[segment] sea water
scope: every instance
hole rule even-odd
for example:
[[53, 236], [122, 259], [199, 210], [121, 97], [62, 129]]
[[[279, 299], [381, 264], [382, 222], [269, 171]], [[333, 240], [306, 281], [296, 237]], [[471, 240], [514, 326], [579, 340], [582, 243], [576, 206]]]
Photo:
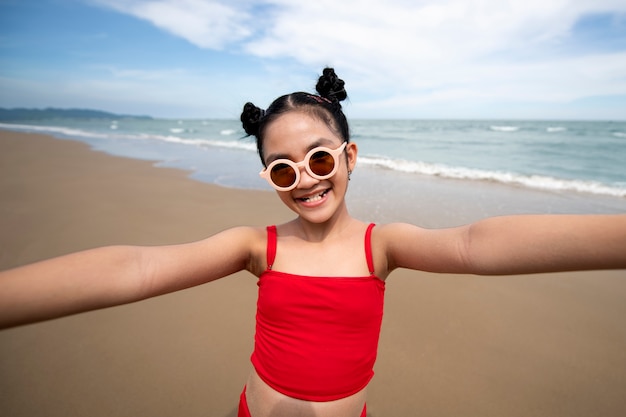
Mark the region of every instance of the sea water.
[[[484, 120], [360, 120], [351, 120], [351, 139], [359, 146], [359, 162], [351, 183], [351, 198], [362, 206], [363, 215], [377, 217], [381, 203], [404, 204], [398, 211], [405, 217], [412, 207], [453, 212], [483, 200], [482, 206], [472, 210], [474, 217], [499, 213], [497, 206], [506, 208], [503, 212], [531, 211], [620, 212], [626, 210], [626, 121], [524, 121]], [[258, 175], [261, 167], [254, 141], [246, 137], [238, 120], [206, 120], [122, 118], [118, 119], [60, 119], [0, 123], [0, 128], [44, 133], [84, 141], [96, 149], [116, 155], [156, 161], [158, 165], [189, 170], [191, 178], [228, 187], [272, 190]]]

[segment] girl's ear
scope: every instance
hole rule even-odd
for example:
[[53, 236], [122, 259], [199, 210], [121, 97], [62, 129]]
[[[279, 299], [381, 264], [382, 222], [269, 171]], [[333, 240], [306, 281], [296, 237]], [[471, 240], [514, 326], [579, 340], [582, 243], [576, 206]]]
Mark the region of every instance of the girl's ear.
[[349, 142], [346, 147], [346, 151], [348, 167], [349, 171], [353, 171], [356, 165], [357, 159], [358, 150], [358, 146], [353, 142]]

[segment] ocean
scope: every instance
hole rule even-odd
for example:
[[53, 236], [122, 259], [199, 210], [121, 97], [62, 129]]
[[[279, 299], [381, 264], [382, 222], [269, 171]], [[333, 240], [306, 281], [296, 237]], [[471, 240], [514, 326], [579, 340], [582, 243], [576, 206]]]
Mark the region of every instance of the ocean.
[[[489, 215], [529, 212], [626, 212], [626, 121], [529, 121], [479, 120], [362, 120], [351, 120], [351, 139], [359, 146], [359, 160], [350, 186], [349, 203], [355, 203], [357, 215], [377, 221], [415, 221], [415, 217], [426, 219], [433, 209], [444, 216], [444, 223], [469, 221]], [[95, 149], [119, 156], [155, 161], [156, 165], [186, 169], [194, 179], [227, 187], [272, 190], [258, 175], [261, 166], [253, 139], [246, 138], [238, 120], [208, 120], [122, 118], [116, 119], [58, 119], [0, 123], [2, 129], [44, 133], [63, 138], [84, 141]]]

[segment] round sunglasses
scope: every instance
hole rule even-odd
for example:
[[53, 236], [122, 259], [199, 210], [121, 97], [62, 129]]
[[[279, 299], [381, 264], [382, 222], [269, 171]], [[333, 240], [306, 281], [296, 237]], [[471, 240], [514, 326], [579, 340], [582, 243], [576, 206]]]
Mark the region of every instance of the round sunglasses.
[[267, 180], [272, 187], [279, 191], [289, 191], [295, 188], [300, 180], [300, 167], [304, 166], [308, 174], [315, 179], [322, 180], [332, 177], [337, 171], [339, 164], [338, 158], [345, 148], [348, 142], [344, 142], [341, 146], [333, 150], [329, 148], [320, 146], [309, 151], [301, 162], [294, 162], [288, 159], [278, 159], [270, 163], [266, 168], [261, 171], [259, 175]]

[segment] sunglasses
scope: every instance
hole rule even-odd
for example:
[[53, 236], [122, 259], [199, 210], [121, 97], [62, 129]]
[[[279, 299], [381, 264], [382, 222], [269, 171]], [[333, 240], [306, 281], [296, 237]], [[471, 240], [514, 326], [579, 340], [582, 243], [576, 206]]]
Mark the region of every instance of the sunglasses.
[[326, 147], [317, 147], [309, 151], [301, 162], [296, 163], [288, 159], [279, 159], [272, 162], [264, 169], [260, 172], [260, 176], [268, 181], [272, 187], [279, 191], [289, 191], [295, 188], [300, 180], [300, 167], [304, 166], [308, 174], [312, 177], [318, 180], [323, 180], [332, 177], [337, 171], [339, 164], [338, 158], [345, 148], [348, 142], [344, 142], [341, 146], [334, 150]]

